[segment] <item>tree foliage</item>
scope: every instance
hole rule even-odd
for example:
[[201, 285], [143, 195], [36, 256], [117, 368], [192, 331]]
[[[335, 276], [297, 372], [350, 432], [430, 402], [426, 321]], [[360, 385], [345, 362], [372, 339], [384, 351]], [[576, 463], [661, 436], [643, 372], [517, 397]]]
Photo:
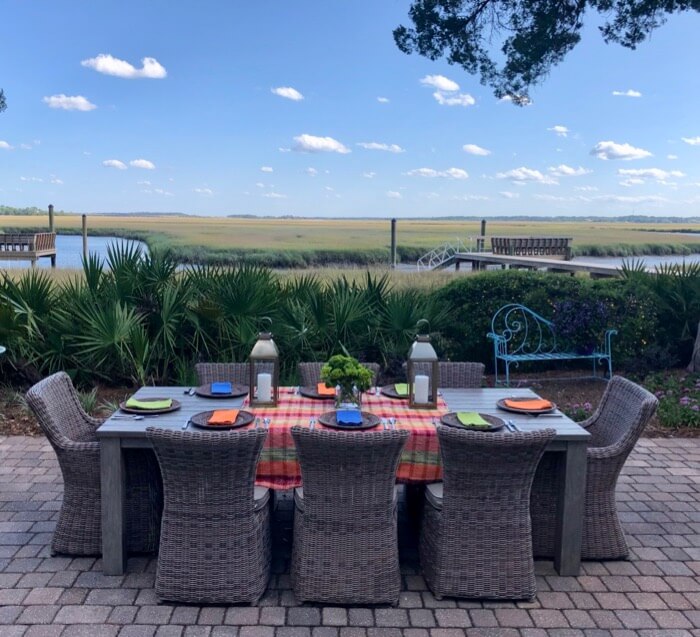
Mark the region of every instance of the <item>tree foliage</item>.
[[6, 108], [6, 100], [3, 89], [0, 89], [0, 113], [4, 111]]
[[413, 27], [400, 26], [394, 30], [394, 39], [400, 50], [408, 54], [415, 52], [432, 60], [446, 57], [448, 63], [461, 66], [470, 74], [480, 75], [482, 83], [492, 87], [497, 98], [507, 97], [520, 106], [529, 102], [528, 89], [542, 80], [580, 40], [586, 11], [603, 14], [605, 22], [599, 28], [605, 43], [615, 42], [633, 50], [655, 29], [662, 25], [670, 14], [688, 11], [700, 11], [700, 0], [413, 0], [409, 12]]

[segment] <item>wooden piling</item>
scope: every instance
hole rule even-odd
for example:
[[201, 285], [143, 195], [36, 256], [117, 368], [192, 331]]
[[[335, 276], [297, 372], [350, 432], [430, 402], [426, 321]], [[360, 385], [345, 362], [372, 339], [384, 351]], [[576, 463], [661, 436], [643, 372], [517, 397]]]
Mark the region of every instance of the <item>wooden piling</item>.
[[55, 232], [54, 221], [54, 208], [53, 204], [48, 205], [49, 225], [49, 232]]
[[86, 260], [88, 256], [88, 251], [87, 228], [87, 215], [83, 213], [82, 218], [82, 243], [83, 256]]
[[393, 270], [396, 266], [396, 253], [397, 249], [396, 236], [396, 226], [397, 222], [396, 218], [392, 218], [391, 221], [391, 267]]

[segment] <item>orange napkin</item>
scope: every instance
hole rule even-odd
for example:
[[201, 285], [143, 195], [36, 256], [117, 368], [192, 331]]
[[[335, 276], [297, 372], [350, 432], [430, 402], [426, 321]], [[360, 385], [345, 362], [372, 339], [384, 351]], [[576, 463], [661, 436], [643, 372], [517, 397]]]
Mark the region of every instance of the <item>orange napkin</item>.
[[235, 423], [239, 414], [239, 409], [231, 409], [229, 410], [216, 410], [208, 420], [208, 424], [213, 425], [230, 425]]
[[317, 383], [317, 391], [318, 395], [323, 396], [335, 396], [336, 393], [335, 388], [326, 387], [325, 383]]
[[508, 407], [518, 409], [525, 411], [532, 410], [534, 411], [550, 409], [552, 408], [552, 403], [545, 399], [519, 400], [515, 400], [505, 399], [504, 404]]

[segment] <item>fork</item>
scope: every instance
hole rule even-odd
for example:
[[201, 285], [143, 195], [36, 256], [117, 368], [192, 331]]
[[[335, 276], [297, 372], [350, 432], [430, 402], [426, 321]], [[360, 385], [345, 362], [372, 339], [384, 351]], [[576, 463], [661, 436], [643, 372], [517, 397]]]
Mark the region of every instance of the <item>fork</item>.
[[390, 427], [391, 425], [391, 430], [395, 430], [396, 420], [396, 418], [392, 417], [389, 419]]
[[309, 430], [313, 431], [315, 426], [316, 420], [316, 418], [312, 417], [309, 420]]
[[263, 419], [263, 423], [266, 429], [269, 429], [270, 424], [271, 420], [268, 416]]
[[383, 427], [383, 430], [387, 430], [387, 419], [385, 418], [381, 418], [381, 423]]

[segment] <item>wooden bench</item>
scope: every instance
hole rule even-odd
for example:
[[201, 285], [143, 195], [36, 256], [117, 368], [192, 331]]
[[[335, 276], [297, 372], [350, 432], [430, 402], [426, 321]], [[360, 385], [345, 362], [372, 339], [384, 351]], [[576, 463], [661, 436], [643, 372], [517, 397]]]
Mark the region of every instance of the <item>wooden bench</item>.
[[574, 239], [566, 237], [491, 237], [492, 254], [498, 255], [543, 257], [567, 260], [571, 260], [572, 256], [572, 250], [569, 242]]
[[[553, 322], [546, 319], [525, 306], [518, 304], [509, 304], [502, 307], [494, 314], [491, 324], [491, 330], [486, 336], [494, 342], [494, 361], [495, 381], [497, 385], [501, 382], [508, 387], [510, 383], [510, 364], [518, 365], [522, 362], [568, 360], [593, 360], [593, 377], [597, 376], [596, 365], [607, 365], [608, 378], [612, 378], [612, 363], [611, 338], [618, 330], [610, 329], [606, 330], [601, 344], [589, 353], [582, 353], [559, 350]], [[498, 375], [499, 361], [502, 361], [505, 371], [505, 381], [500, 381]]]
[[56, 234], [52, 232], [45, 233], [25, 234], [14, 233], [0, 234], [0, 260], [30, 260], [33, 267], [37, 259], [43, 257], [50, 257], [52, 267], [56, 266], [56, 249], [55, 244]]

